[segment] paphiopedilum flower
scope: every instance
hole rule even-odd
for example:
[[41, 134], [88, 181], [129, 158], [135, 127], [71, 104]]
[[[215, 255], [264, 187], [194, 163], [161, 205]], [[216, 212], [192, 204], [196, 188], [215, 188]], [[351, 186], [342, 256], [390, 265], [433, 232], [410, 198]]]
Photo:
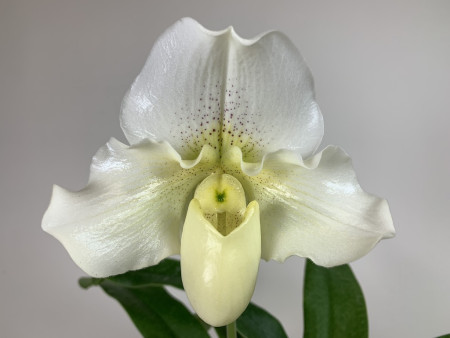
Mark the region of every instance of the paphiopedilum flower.
[[394, 230], [387, 202], [363, 191], [357, 181], [349, 157], [338, 147], [331, 146], [314, 155], [323, 135], [323, 119], [314, 97], [312, 76], [299, 52], [285, 36], [275, 31], [247, 40], [239, 37], [232, 28], [217, 32], [209, 31], [192, 19], [184, 19], [171, 26], [156, 42], [144, 67], [124, 99], [121, 114], [121, 126], [131, 146], [112, 139], [94, 155], [88, 186], [78, 192], [70, 192], [55, 185], [50, 205], [43, 219], [43, 228], [63, 244], [75, 262], [87, 273], [96, 277], [103, 277], [151, 266], [169, 256], [180, 254], [183, 283], [190, 302], [201, 318], [213, 326], [220, 326], [232, 322], [245, 310], [253, 293], [260, 259], [282, 261], [292, 255], [311, 258], [317, 264], [328, 267], [350, 262], [364, 256], [381, 239], [393, 236]]

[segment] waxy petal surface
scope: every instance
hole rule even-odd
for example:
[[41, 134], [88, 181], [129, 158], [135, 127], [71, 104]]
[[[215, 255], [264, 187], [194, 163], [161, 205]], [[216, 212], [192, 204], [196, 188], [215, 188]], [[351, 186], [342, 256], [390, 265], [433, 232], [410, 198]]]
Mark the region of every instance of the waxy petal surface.
[[208, 174], [217, 161], [216, 154], [210, 147], [205, 147], [195, 161], [183, 161], [173, 148], [166, 143], [158, 143], [146, 141], [131, 147], [125, 145], [112, 138], [93, 158], [89, 183], [85, 188], [78, 192], [71, 192], [55, 185], [50, 205], [44, 216], [42, 224], [43, 229], [57, 238], [66, 248], [75, 262], [90, 276], [103, 277], [141, 268], [156, 264], [168, 256], [179, 253], [180, 243], [180, 234], [188, 201], [195, 188]]
[[236, 320], [244, 311], [249, 303], [253, 294], [261, 255], [261, 235], [258, 203], [254, 201], [248, 205], [242, 224], [226, 236], [221, 235], [204, 217], [198, 201], [194, 199], [190, 203], [183, 230], [181, 245], [181, 269], [184, 288], [191, 304], [196, 312], [205, 322], [216, 327], [226, 325]]
[[[237, 148], [227, 155], [227, 163], [235, 163], [228, 168], [241, 182], [246, 192], [248, 200], [257, 200], [260, 206], [261, 213], [262, 259], [284, 261], [288, 256], [295, 255], [311, 258], [316, 264], [329, 267], [351, 262], [367, 254], [381, 239], [392, 237], [395, 232], [387, 201], [363, 191], [358, 182], [349, 157], [344, 151], [337, 147], [331, 146], [305, 161], [300, 161], [295, 154], [289, 151], [281, 151], [270, 154], [265, 158], [263, 164], [246, 164], [241, 161], [242, 156]], [[242, 168], [254, 176], [238, 174]]]
[[264, 154], [284, 148], [292, 150], [305, 157], [313, 153], [321, 141], [323, 134], [323, 123], [322, 116], [314, 99], [313, 82], [309, 69], [295, 46], [280, 32], [271, 32], [251, 40], [242, 39], [230, 28], [220, 32], [209, 31], [192, 19], [187, 18], [177, 22], [164, 33], [155, 44], [143, 69], [133, 84], [122, 105], [121, 124], [128, 139], [132, 144], [146, 138], [168, 141], [184, 158], [195, 158], [205, 143], [218, 150], [235, 145], [241, 147], [245, 161], [259, 161]]

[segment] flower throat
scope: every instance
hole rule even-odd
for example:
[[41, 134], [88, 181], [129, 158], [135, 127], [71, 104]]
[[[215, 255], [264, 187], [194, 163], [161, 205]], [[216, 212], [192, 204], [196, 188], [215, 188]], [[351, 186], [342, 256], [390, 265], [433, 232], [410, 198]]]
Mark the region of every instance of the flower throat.
[[238, 180], [232, 176], [227, 174], [212, 174], [202, 181], [195, 191], [194, 198], [198, 200], [205, 217], [224, 237], [230, 233], [242, 223], [246, 207], [246, 202], [244, 190], [242, 186]]

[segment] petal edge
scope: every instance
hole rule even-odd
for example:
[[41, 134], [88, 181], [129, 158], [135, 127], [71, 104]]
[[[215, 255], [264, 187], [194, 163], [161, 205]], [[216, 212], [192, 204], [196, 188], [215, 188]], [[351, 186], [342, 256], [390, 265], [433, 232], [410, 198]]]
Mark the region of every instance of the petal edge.
[[216, 155], [212, 150], [205, 148], [200, 157], [189, 169], [183, 169], [181, 157], [166, 143], [157, 143], [149, 141], [129, 147], [113, 139], [97, 152], [92, 161], [90, 178], [87, 186], [78, 192], [71, 192], [59, 187], [55, 186], [50, 204], [42, 220], [42, 228], [60, 241], [80, 268], [91, 276], [104, 277], [142, 268], [156, 264], [163, 259], [179, 252], [180, 232], [188, 199], [195, 187], [207, 174], [216, 161]]

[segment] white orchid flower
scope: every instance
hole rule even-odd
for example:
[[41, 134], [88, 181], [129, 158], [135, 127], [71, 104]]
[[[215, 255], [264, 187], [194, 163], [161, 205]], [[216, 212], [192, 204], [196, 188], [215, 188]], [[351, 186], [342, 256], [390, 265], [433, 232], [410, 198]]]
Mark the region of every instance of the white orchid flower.
[[70, 192], [55, 185], [50, 205], [43, 219], [42, 228], [60, 241], [80, 268], [94, 277], [104, 277], [154, 265], [169, 256], [180, 254], [183, 283], [190, 302], [200, 317], [213, 326], [225, 325], [235, 320], [245, 309], [253, 294], [260, 259], [282, 261], [292, 255], [311, 258], [316, 264], [329, 267], [350, 262], [368, 253], [379, 240], [395, 235], [387, 201], [363, 192], [357, 181], [349, 157], [338, 147], [331, 146], [312, 156], [323, 136], [323, 119], [314, 97], [312, 76], [302, 57], [290, 41], [279, 32], [271, 32], [249, 40], [239, 37], [232, 28], [217, 32], [207, 30], [194, 20], [187, 18], [175, 23], [156, 42], [144, 67], [124, 99], [121, 114], [121, 125], [131, 147], [112, 139], [94, 155], [88, 186], [78, 192]]

